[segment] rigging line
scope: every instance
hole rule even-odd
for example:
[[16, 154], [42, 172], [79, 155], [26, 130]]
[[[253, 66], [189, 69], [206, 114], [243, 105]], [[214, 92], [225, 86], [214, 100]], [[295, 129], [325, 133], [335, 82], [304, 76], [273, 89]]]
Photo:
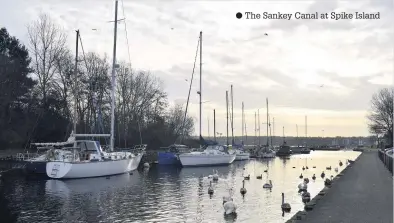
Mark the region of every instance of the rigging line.
[[83, 58], [86, 68], [89, 74], [89, 69], [87, 65], [85, 54], [84, 47], [83, 46], [82, 39], [80, 33], [80, 31], [78, 34], [80, 41], [81, 48], [83, 53]]
[[[130, 71], [130, 73], [132, 69], [131, 64], [131, 60], [130, 49], [128, 37], [127, 26], [125, 12], [124, 7], [123, 0], [121, 0], [122, 13], [123, 13], [124, 20], [124, 24], [126, 40], [128, 55]], [[139, 130], [140, 139], [140, 143], [142, 146], [142, 136], [140, 124], [140, 117], [138, 117], [137, 120], [137, 122]]]
[[184, 130], [187, 114], [189, 101], [190, 97], [191, 89], [193, 81], [194, 74], [195, 70], [196, 64], [198, 53], [199, 48], [200, 44], [200, 35], [198, 39], [198, 43], [197, 45], [195, 58], [192, 72], [192, 76], [190, 81], [190, 85], [187, 99], [187, 103], [186, 105], [184, 118], [182, 128], [183, 133], [182, 134], [182, 138], [181, 142], [183, 143], [185, 132], [185, 130]]

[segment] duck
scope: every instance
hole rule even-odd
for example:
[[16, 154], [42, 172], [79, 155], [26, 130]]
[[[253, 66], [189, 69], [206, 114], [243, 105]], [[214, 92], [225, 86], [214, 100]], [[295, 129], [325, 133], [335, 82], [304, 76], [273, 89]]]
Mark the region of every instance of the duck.
[[337, 167], [333, 170], [336, 172], [338, 172], [339, 171]]
[[331, 170], [331, 166], [327, 167], [326, 166], [326, 170]]
[[302, 201], [305, 203], [309, 202], [311, 200], [311, 196], [309, 192], [305, 191], [306, 192], [303, 192], [301, 196], [302, 196]]
[[256, 179], [262, 179], [262, 174], [258, 176], [256, 176]]
[[285, 203], [284, 200], [284, 193], [282, 193], [282, 202], [281, 207], [282, 211], [286, 212], [290, 212], [291, 211], [291, 207], [289, 203]]
[[272, 189], [273, 185], [272, 186], [272, 182], [273, 181], [269, 180], [269, 183], [264, 184], [263, 187], [264, 188], [268, 189]]
[[332, 182], [330, 179], [326, 178], [324, 182], [324, 185], [327, 186], [331, 186]]
[[316, 178], [315, 174], [313, 174], [312, 179], [315, 180], [316, 180]]
[[302, 168], [303, 172], [305, 169], [304, 165]]
[[343, 165], [342, 161], [339, 161], [339, 166], [342, 166]]
[[267, 169], [263, 171], [266, 173], [269, 171]]
[[321, 177], [324, 178], [325, 176], [324, 170], [321, 174]]
[[249, 175], [244, 177], [244, 180], [250, 180], [250, 173]]
[[307, 165], [305, 168], [308, 169], [309, 169]]
[[316, 168], [316, 166], [313, 166], [313, 168]]
[[213, 195], [214, 191], [213, 187], [212, 186], [212, 181], [210, 181], [210, 185], [208, 189], [208, 193], [209, 195]]
[[298, 186], [299, 192], [303, 191], [307, 191], [307, 184], [303, 183], [300, 183]]
[[230, 197], [223, 197], [223, 207], [225, 211], [225, 215], [234, 214], [236, 213], [237, 206], [235, 204], [232, 198]]
[[243, 186], [240, 190], [241, 195], [245, 195], [247, 191], [245, 187], [244, 188], [245, 182], [245, 180], [241, 181], [243, 182]]
[[299, 177], [301, 180], [303, 177], [302, 172], [301, 175]]
[[304, 178], [304, 181], [307, 185], [309, 182], [309, 178]]

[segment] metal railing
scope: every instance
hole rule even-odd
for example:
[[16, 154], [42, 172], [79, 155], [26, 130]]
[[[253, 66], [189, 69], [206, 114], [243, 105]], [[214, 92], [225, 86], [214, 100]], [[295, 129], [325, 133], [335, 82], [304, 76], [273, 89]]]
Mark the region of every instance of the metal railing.
[[381, 150], [379, 150], [378, 155], [380, 159], [383, 163], [389, 170], [391, 173], [392, 175], [393, 173], [393, 157], [392, 157], [388, 155], [383, 151]]

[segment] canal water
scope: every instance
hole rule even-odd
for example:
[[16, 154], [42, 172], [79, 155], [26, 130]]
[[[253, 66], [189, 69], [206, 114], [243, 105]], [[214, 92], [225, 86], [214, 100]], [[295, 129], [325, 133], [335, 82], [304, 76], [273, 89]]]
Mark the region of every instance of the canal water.
[[[0, 222], [151, 222], [244, 222], [284, 222], [290, 218], [298, 211], [304, 209], [301, 197], [298, 193], [298, 185], [302, 180], [298, 177], [301, 173], [310, 179], [308, 190], [313, 198], [324, 186], [324, 180], [319, 176], [323, 170], [328, 178], [336, 175], [346, 166], [346, 159], [354, 160], [361, 153], [350, 151], [313, 151], [309, 154], [295, 155], [288, 159], [253, 160], [236, 162], [229, 166], [217, 167], [197, 167], [177, 168], [166, 166], [153, 166], [147, 170], [134, 171], [133, 175], [126, 174], [104, 178], [81, 179], [75, 180], [49, 180], [29, 178], [17, 176], [2, 179], [0, 183]], [[238, 208], [236, 217], [225, 217], [222, 202], [222, 197], [231, 194]], [[218, 170], [219, 178], [218, 183], [213, 183], [214, 193], [211, 198], [207, 193], [210, 181], [207, 176], [213, 173], [213, 169]], [[281, 209], [281, 192], [285, 193], [285, 201], [291, 205], [291, 212], [283, 215]], [[240, 193], [243, 177], [250, 174], [250, 180], [245, 181], [246, 194], [243, 198]], [[263, 188], [263, 184], [272, 180], [273, 187], [271, 191]], [[315, 172], [317, 178], [315, 182], [311, 178]], [[345, 165], [338, 167], [340, 159]], [[302, 170], [302, 166], [309, 166], [308, 170]], [[340, 169], [337, 174], [334, 170], [335, 166]], [[326, 170], [327, 166], [332, 166], [332, 170]], [[255, 178], [262, 173], [262, 179]]]

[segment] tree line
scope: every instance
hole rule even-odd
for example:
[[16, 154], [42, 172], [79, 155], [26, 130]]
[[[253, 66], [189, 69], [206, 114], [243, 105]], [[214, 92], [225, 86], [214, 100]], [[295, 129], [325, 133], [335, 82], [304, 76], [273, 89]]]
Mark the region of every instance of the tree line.
[[[77, 133], [110, 133], [111, 91], [111, 72], [112, 66], [107, 56], [101, 56], [94, 52], [85, 52], [79, 48], [78, 61], [74, 53], [67, 45], [67, 36], [63, 29], [46, 14], [41, 14], [37, 20], [28, 25], [27, 30], [28, 41], [24, 44], [15, 37], [10, 35], [5, 27], [0, 29], [0, 137], [1, 149], [10, 148], [20, 148], [32, 142], [46, 142], [63, 141], [67, 139], [73, 129], [73, 119], [77, 124]], [[161, 80], [149, 72], [136, 70], [124, 61], [118, 61], [119, 66], [116, 70], [115, 125], [115, 146], [124, 148], [143, 143], [148, 144], [148, 148], [155, 148], [172, 144], [184, 136], [190, 136], [194, 129], [193, 117], [185, 116], [183, 105], [179, 104], [169, 107], [168, 99]]]

